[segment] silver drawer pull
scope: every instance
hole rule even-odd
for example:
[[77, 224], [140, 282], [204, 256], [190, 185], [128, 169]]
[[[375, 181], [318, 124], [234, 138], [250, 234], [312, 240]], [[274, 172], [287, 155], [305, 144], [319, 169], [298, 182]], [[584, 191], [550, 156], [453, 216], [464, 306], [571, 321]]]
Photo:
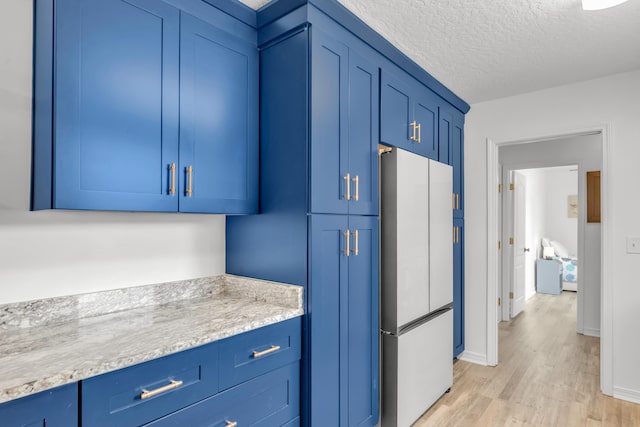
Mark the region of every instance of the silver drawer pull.
[[232, 421], [234, 422], [226, 420], [226, 427], [236, 427], [238, 425], [237, 421]]
[[253, 353], [253, 358], [258, 358], [280, 350], [281, 347], [276, 345], [272, 345], [269, 349], [262, 351], [259, 352], [255, 351]]
[[180, 380], [171, 380], [170, 384], [163, 386], [153, 390], [149, 391], [143, 389], [140, 395], [140, 399], [142, 400], [150, 398], [163, 393], [170, 390], [180, 387], [184, 382]]

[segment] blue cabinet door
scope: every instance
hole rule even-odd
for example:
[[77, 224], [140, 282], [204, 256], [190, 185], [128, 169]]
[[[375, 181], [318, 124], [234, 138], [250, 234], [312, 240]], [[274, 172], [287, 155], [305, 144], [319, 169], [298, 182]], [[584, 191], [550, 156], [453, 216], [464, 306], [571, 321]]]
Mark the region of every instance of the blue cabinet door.
[[413, 119], [416, 123], [416, 133], [417, 145], [414, 141], [414, 152], [423, 156], [436, 160], [438, 160], [438, 105], [436, 96], [427, 89], [420, 86], [414, 92], [414, 101], [413, 106], [414, 114]]
[[377, 174], [377, 152], [379, 120], [379, 79], [377, 66], [358, 55], [347, 46], [318, 31], [312, 33], [312, 54], [311, 149], [310, 212], [315, 213], [352, 214], [375, 215], [378, 209]]
[[349, 174], [348, 147], [348, 118], [347, 114], [348, 90], [348, 47], [316, 30], [312, 35], [311, 73], [313, 77], [311, 84], [311, 132], [310, 185], [311, 189], [310, 212], [315, 213], [331, 213], [344, 214], [348, 213], [351, 188], [351, 178]]
[[450, 154], [450, 163], [453, 168], [453, 191], [456, 198], [454, 210], [454, 218], [464, 218], [464, 129], [464, 116], [461, 113], [452, 115]]
[[412, 101], [410, 95], [412, 91], [409, 83], [391, 76], [388, 72], [382, 71], [381, 75], [380, 110], [380, 139], [383, 144], [399, 147], [413, 152], [413, 129], [411, 125], [413, 118]]
[[[452, 134], [453, 119], [451, 113], [444, 107], [440, 107], [439, 112], [439, 136], [438, 161], [447, 164], [452, 165], [451, 161], [450, 150]], [[454, 203], [454, 209], [455, 207], [455, 201]]]
[[464, 327], [464, 238], [464, 223], [463, 219], [454, 219], [453, 223], [454, 225], [453, 265], [454, 269], [453, 276], [454, 283], [453, 296], [454, 332], [454, 345], [453, 354], [455, 358], [463, 351], [465, 346]]
[[62, 209], [177, 211], [179, 198], [171, 194], [171, 165], [178, 163], [178, 125], [179, 11], [165, 3], [154, 0], [56, 0], [54, 94], [55, 113], [53, 162], [54, 168], [52, 207]]
[[310, 220], [310, 277], [307, 315], [310, 323], [308, 331], [310, 341], [307, 355], [310, 373], [309, 383], [310, 403], [307, 425], [314, 426], [342, 426], [340, 408], [341, 396], [346, 396], [347, 384], [341, 377], [341, 366], [345, 366], [347, 354], [344, 350], [348, 344], [346, 335], [341, 332], [344, 327], [341, 321], [348, 315], [348, 306], [342, 302], [347, 301], [348, 295], [347, 245], [351, 243], [346, 235], [348, 228], [348, 217], [340, 215], [311, 215]]
[[310, 321], [310, 394], [310, 425], [353, 426], [374, 426], [378, 419], [378, 218], [369, 216], [312, 215], [310, 221], [311, 253], [308, 314]]
[[380, 139], [381, 143], [401, 148], [438, 161], [438, 103], [436, 95], [413, 79], [407, 74], [403, 74], [403, 78], [398, 78], [383, 70], [381, 74], [380, 127]]
[[0, 424], [4, 427], [73, 427], [78, 425], [78, 389], [77, 382], [4, 403], [0, 405]]
[[344, 344], [343, 350], [347, 352], [346, 365], [347, 396], [343, 400], [344, 426], [375, 426], [378, 420], [378, 400], [379, 396], [378, 377], [379, 368], [378, 359], [378, 294], [378, 250], [379, 230], [377, 217], [349, 216], [349, 229], [351, 233], [351, 253], [348, 259], [348, 282], [345, 299], [340, 302], [348, 307], [347, 317], [341, 319]]
[[258, 197], [258, 52], [256, 46], [244, 41], [237, 39], [209, 24], [183, 13], [181, 17], [180, 62], [180, 205], [179, 210], [183, 212], [232, 213], [256, 213]]
[[376, 215], [378, 211], [378, 160], [377, 153], [379, 137], [379, 74], [378, 67], [350, 50], [349, 57], [349, 147], [348, 153], [350, 177], [352, 181], [352, 199], [349, 205], [349, 213], [361, 215]]

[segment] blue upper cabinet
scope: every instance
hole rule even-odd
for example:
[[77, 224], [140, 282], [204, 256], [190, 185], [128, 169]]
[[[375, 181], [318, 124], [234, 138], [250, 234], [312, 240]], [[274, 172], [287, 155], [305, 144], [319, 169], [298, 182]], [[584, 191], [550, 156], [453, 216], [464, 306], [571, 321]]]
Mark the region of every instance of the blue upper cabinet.
[[153, 0], [57, 0], [56, 4], [55, 108], [53, 170], [53, 207], [61, 209], [87, 209], [177, 211], [179, 198], [170, 195], [172, 165], [178, 163], [178, 115], [179, 11], [164, 3]]
[[[231, 213], [252, 213], [257, 211], [257, 48], [254, 34], [254, 42], [229, 36], [229, 28], [223, 30], [195, 19], [167, 3], [154, 0], [59, 0], [36, 3], [34, 107], [33, 209], [69, 209]], [[199, 6], [210, 9], [209, 20], [216, 14], [232, 19], [211, 6]]]
[[[439, 113], [439, 141], [438, 160], [439, 162], [451, 165], [450, 153], [453, 121], [453, 117], [449, 110], [441, 107]], [[454, 201], [454, 209], [455, 207], [455, 199]]]
[[463, 190], [464, 178], [463, 163], [464, 131], [464, 116], [458, 111], [443, 106], [440, 108], [439, 123], [439, 162], [446, 163], [453, 167], [453, 183], [452, 206], [454, 218], [463, 218]]
[[180, 211], [189, 212], [257, 213], [258, 168], [257, 124], [258, 120], [258, 53], [255, 45], [234, 38], [213, 26], [184, 13], [181, 20], [180, 79]]
[[345, 45], [329, 37], [318, 30], [314, 30], [312, 39], [311, 122], [311, 181], [310, 212], [320, 213], [376, 215], [378, 210], [377, 175], [378, 109], [378, 68], [359, 56]]
[[460, 113], [454, 113], [452, 121], [451, 132], [451, 142], [449, 151], [450, 163], [453, 167], [453, 190], [455, 199], [454, 214], [455, 218], [464, 218], [464, 128], [464, 116]]
[[380, 125], [380, 141], [385, 144], [402, 148], [433, 159], [438, 161], [438, 97], [428, 89], [417, 82], [408, 75], [401, 79], [396, 77], [384, 69], [381, 74]]

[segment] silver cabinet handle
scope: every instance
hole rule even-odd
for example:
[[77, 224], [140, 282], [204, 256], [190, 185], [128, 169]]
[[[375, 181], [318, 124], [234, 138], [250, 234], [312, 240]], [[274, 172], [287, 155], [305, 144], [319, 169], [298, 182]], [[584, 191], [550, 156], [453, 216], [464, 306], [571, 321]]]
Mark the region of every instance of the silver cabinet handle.
[[347, 230], [343, 233], [345, 237], [345, 245], [344, 255], [348, 256], [346, 257], [350, 256], [350, 232], [351, 231]]
[[416, 136], [416, 128], [417, 124], [415, 120], [414, 121], [410, 123], [410, 125], [412, 128], [412, 135], [410, 138], [411, 141], [417, 141]]
[[175, 178], [176, 176], [176, 165], [175, 163], [171, 163], [170, 168], [169, 166], [171, 178], [171, 182], [169, 190], [169, 194], [173, 196], [176, 192]]
[[360, 200], [359, 199], [359, 177], [357, 174], [352, 180], [355, 184], [355, 194], [353, 198], [356, 201]]
[[192, 189], [192, 181], [193, 169], [191, 165], [190, 165], [186, 168], [187, 180], [187, 184], [185, 192], [186, 197], [192, 197], [193, 192]]
[[356, 230], [352, 232], [352, 234], [354, 238], [354, 248], [352, 251], [355, 256], [358, 256], [359, 252], [359, 240], [358, 236], [359, 236], [358, 230]]
[[345, 196], [344, 196], [346, 200], [350, 200], [351, 199], [350, 184], [351, 179], [350, 178], [350, 173], [347, 173], [343, 178], [345, 182], [346, 187], [345, 192]]

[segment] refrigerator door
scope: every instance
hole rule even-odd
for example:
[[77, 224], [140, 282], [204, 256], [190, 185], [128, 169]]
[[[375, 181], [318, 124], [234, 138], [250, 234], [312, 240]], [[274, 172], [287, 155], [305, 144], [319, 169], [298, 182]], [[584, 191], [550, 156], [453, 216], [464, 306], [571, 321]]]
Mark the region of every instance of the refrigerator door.
[[440, 315], [399, 336], [391, 335], [383, 335], [382, 427], [409, 427], [451, 387], [453, 379], [453, 312], [449, 310]]
[[395, 148], [392, 152], [383, 155], [381, 159], [381, 237], [383, 243], [381, 249], [382, 295], [382, 329], [396, 334], [399, 327], [430, 312], [429, 295], [429, 160], [415, 154]]
[[453, 182], [452, 167], [435, 161], [429, 161], [429, 193], [430, 199], [429, 203], [430, 265], [429, 277], [430, 287], [430, 304], [429, 311], [434, 311], [452, 302], [453, 298], [453, 241], [456, 236], [453, 232], [452, 198]]

